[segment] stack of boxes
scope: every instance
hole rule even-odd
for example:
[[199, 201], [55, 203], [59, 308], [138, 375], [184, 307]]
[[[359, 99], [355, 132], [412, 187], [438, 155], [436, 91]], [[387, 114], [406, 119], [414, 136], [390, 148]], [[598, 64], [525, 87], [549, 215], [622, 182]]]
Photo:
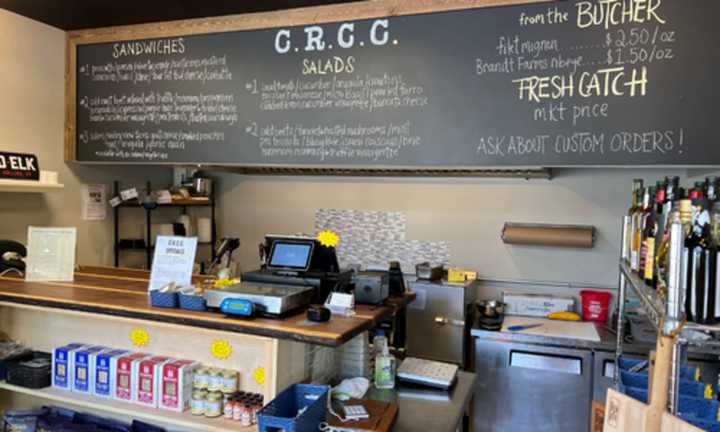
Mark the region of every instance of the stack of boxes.
[[52, 365], [52, 386], [59, 389], [123, 401], [150, 407], [181, 412], [189, 408], [193, 382], [193, 375], [199, 364], [189, 360], [182, 360], [142, 353], [134, 353], [124, 350], [74, 343], [53, 349]]

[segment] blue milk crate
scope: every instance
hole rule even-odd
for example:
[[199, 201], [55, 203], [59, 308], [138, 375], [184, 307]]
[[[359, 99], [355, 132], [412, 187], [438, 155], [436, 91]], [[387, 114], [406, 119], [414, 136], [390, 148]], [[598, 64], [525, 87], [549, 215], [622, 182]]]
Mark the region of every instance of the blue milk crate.
[[[681, 379], [679, 387], [679, 392], [681, 396], [686, 396], [690, 397], [703, 398], [705, 397], [705, 389], [706, 385], [702, 382], [686, 380]], [[620, 381], [623, 386], [644, 389], [648, 388], [648, 374], [641, 374], [633, 373], [621, 370], [620, 373]]]
[[[626, 358], [621, 356], [618, 360], [619, 369], [622, 370], [627, 371], [634, 366], [644, 361], [645, 360]], [[695, 367], [686, 365], [682, 365], [680, 372], [680, 378], [684, 380], [697, 381], [695, 373], [696, 369]], [[646, 375], [648, 374], [648, 370], [646, 369], [644, 370], [638, 374]]]
[[716, 421], [711, 421], [699, 419], [695, 418], [695, 417], [683, 415], [678, 416], [684, 421], [707, 432], [720, 432], [720, 424]]
[[257, 416], [258, 432], [265, 432], [279, 430], [286, 432], [312, 432], [317, 431], [320, 424], [326, 420], [326, 408], [330, 387], [324, 385], [294, 384], [283, 391], [259, 411]]

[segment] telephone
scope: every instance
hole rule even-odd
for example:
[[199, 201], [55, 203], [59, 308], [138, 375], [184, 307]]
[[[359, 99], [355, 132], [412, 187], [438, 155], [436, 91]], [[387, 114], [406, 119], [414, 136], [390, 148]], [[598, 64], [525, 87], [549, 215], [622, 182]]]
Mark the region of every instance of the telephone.
[[27, 256], [27, 251], [25, 246], [18, 242], [10, 240], [0, 240], [0, 274], [10, 269], [13, 269], [21, 272], [25, 272], [26, 265], [23, 259]]

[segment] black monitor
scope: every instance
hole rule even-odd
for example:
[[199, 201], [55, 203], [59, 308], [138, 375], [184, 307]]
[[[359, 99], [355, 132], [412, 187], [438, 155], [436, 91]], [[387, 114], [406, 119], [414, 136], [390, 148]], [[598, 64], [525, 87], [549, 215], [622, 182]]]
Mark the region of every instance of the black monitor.
[[301, 272], [305, 272], [310, 268], [311, 260], [315, 245], [313, 240], [302, 240], [280, 239], [272, 242], [271, 250], [269, 255], [268, 268], [275, 270], [281, 270]]

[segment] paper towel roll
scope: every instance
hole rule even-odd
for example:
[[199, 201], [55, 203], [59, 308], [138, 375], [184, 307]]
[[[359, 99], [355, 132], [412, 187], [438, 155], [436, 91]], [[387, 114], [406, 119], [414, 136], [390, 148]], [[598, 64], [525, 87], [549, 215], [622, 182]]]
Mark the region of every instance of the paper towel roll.
[[202, 243], [207, 243], [211, 242], [212, 238], [212, 226], [210, 218], [198, 218], [197, 225], [197, 233], [198, 241]]
[[548, 224], [528, 224], [506, 223], [503, 228], [502, 237], [503, 242], [507, 244], [535, 245], [546, 246], [588, 248], [592, 248], [595, 235], [595, 226], [552, 225]]
[[176, 222], [182, 224], [185, 228], [185, 235], [188, 236], [193, 236], [192, 226], [191, 219], [189, 215], [184, 214], [184, 215], [179, 216]]

